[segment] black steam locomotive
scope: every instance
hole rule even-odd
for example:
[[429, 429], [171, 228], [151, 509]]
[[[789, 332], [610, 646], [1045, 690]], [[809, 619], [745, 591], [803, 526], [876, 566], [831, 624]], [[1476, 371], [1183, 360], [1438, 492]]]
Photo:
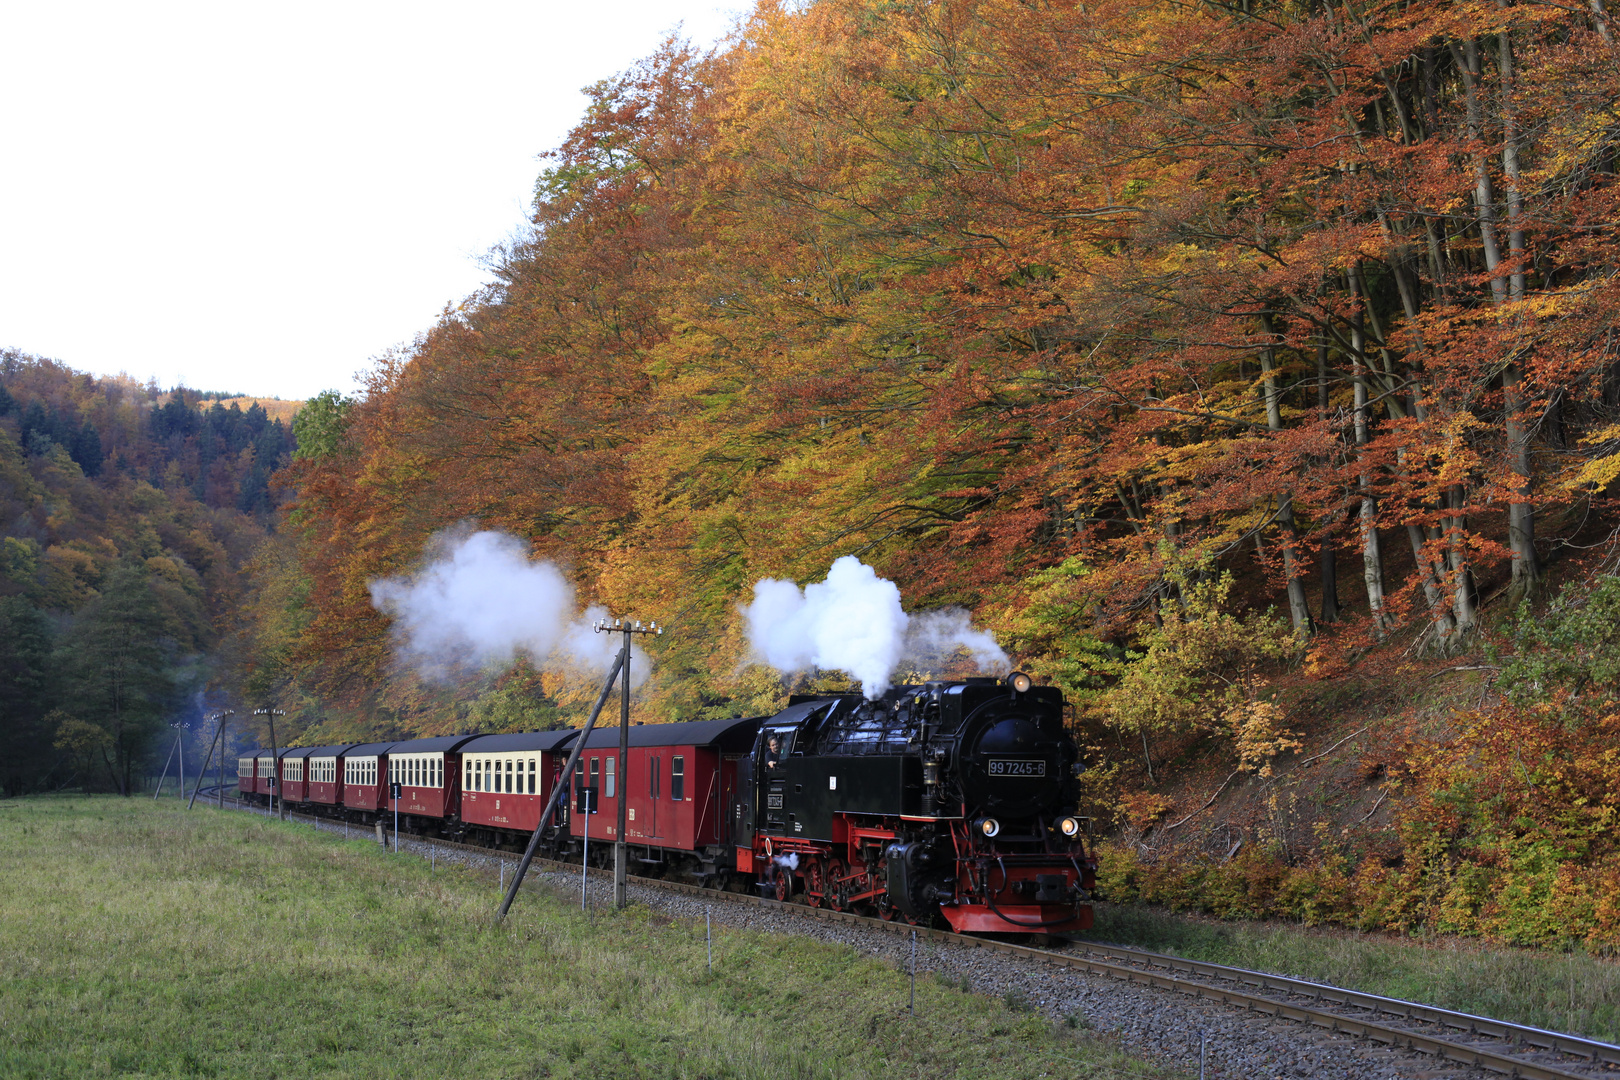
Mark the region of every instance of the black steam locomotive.
[[893, 688], [875, 701], [856, 696], [796, 696], [785, 710], [762, 721], [735, 808], [737, 835], [753, 837], [752, 868], [740, 866], [780, 900], [801, 893], [806, 903], [839, 909], [874, 909], [884, 917], [923, 923], [941, 917], [957, 932], [1050, 933], [1088, 929], [1095, 862], [1086, 849], [1084, 820], [1075, 815], [1081, 771], [1076, 745], [1063, 729], [1061, 693], [1015, 673], [1009, 680], [973, 679]]

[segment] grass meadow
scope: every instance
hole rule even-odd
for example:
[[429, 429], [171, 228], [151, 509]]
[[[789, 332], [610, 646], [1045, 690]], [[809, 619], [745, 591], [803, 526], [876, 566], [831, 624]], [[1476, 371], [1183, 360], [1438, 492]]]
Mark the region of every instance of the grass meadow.
[[1620, 1044], [1620, 962], [1583, 953], [1557, 953], [1515, 948], [1498, 948], [1454, 938], [1400, 939], [1385, 935], [1309, 929], [1271, 922], [1223, 922], [1190, 918], [1154, 908], [1106, 904], [1097, 907], [1095, 928], [1087, 936], [1193, 959], [1278, 973]]
[[714, 972], [706, 971], [703, 927], [670, 922], [644, 909], [583, 916], [568, 898], [528, 889], [503, 924], [492, 920], [498, 897], [494, 875], [385, 852], [366, 840], [344, 840], [302, 825], [202, 807], [187, 814], [169, 800], [61, 797], [0, 802], [0, 1077], [508, 1077], [621, 1078], [1171, 1077], [1094, 1035], [918, 975], [916, 1018], [906, 1015], [906, 975], [844, 947], [716, 928]]

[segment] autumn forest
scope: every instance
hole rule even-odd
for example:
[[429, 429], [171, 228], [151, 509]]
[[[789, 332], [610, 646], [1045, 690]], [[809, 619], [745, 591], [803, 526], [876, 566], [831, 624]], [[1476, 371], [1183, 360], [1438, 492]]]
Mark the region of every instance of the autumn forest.
[[[1104, 881], [1112, 896], [1215, 911], [1613, 949], [1619, 944], [1620, 537], [1620, 60], [1606, 0], [1162, 3], [1155, 0], [819, 0], [761, 6], [712, 53], [677, 41], [589, 91], [588, 112], [543, 162], [527, 232], [490, 256], [496, 281], [372, 368], [364, 394], [309, 401], [289, 428], [191, 398], [93, 386], [37, 357], [8, 359], [0, 407], [0, 499], [10, 499], [0, 616], [37, 626], [36, 658], [92, 632], [97, 605], [140, 606], [194, 668], [197, 693], [286, 711], [286, 736], [303, 740], [542, 727], [576, 720], [597, 688], [525, 665], [446, 683], [401, 668], [370, 583], [414, 568], [432, 537], [463, 522], [507, 531], [566, 569], [584, 601], [669, 625], [635, 708], [647, 722], [758, 713], [782, 701], [783, 678], [751, 660], [737, 608], [759, 578], [820, 581], [835, 558], [853, 554], [899, 584], [909, 609], [964, 607], [1036, 678], [1063, 687], [1092, 765], [1087, 809], [1107, 832]], [[91, 677], [36, 662], [53, 694], [28, 699], [30, 761], [90, 760], [100, 745]], [[95, 489], [68, 525], [58, 493]]]

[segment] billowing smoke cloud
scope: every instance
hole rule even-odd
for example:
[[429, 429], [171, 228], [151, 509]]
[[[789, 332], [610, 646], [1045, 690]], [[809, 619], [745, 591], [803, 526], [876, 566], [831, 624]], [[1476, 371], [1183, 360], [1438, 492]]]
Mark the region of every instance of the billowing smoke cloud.
[[936, 670], [964, 649], [981, 670], [1005, 674], [1011, 664], [990, 633], [973, 629], [968, 612], [958, 609], [908, 615], [902, 607], [898, 587], [852, 556], [844, 556], [834, 562], [825, 581], [801, 587], [792, 582], [764, 579], [755, 585], [753, 602], [743, 609], [755, 658], [785, 672], [819, 669], [844, 671], [859, 682], [868, 697], [878, 697], [889, 687], [894, 671], [903, 663], [925, 670]]
[[[525, 656], [539, 669], [587, 674], [605, 674], [622, 643], [619, 635], [594, 633], [593, 625], [609, 613], [599, 606], [577, 612], [574, 588], [553, 563], [528, 559], [526, 543], [508, 533], [457, 527], [437, 534], [430, 543], [422, 567], [413, 574], [371, 581], [369, 587], [374, 607], [393, 617], [396, 650], [401, 659], [428, 677], [444, 681], [469, 671], [510, 666], [518, 656]], [[646, 656], [637, 649], [632, 654], [632, 685], [639, 685], [650, 671]]]

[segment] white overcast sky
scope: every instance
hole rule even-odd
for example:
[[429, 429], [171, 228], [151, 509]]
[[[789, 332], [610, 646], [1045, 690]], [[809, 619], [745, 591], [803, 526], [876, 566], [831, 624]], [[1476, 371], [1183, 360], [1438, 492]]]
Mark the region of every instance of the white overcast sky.
[[524, 223], [541, 152], [558, 144], [583, 111], [582, 87], [627, 68], [680, 23], [687, 38], [708, 45], [727, 33], [747, 0], [622, 0], [434, 3], [283, 0], [277, 3], [76, 3], [71, 0], [0, 0], [0, 345], [55, 359], [79, 370], [267, 396], [306, 398], [327, 388], [351, 391], [370, 359], [411, 338], [486, 279], [478, 258]]

